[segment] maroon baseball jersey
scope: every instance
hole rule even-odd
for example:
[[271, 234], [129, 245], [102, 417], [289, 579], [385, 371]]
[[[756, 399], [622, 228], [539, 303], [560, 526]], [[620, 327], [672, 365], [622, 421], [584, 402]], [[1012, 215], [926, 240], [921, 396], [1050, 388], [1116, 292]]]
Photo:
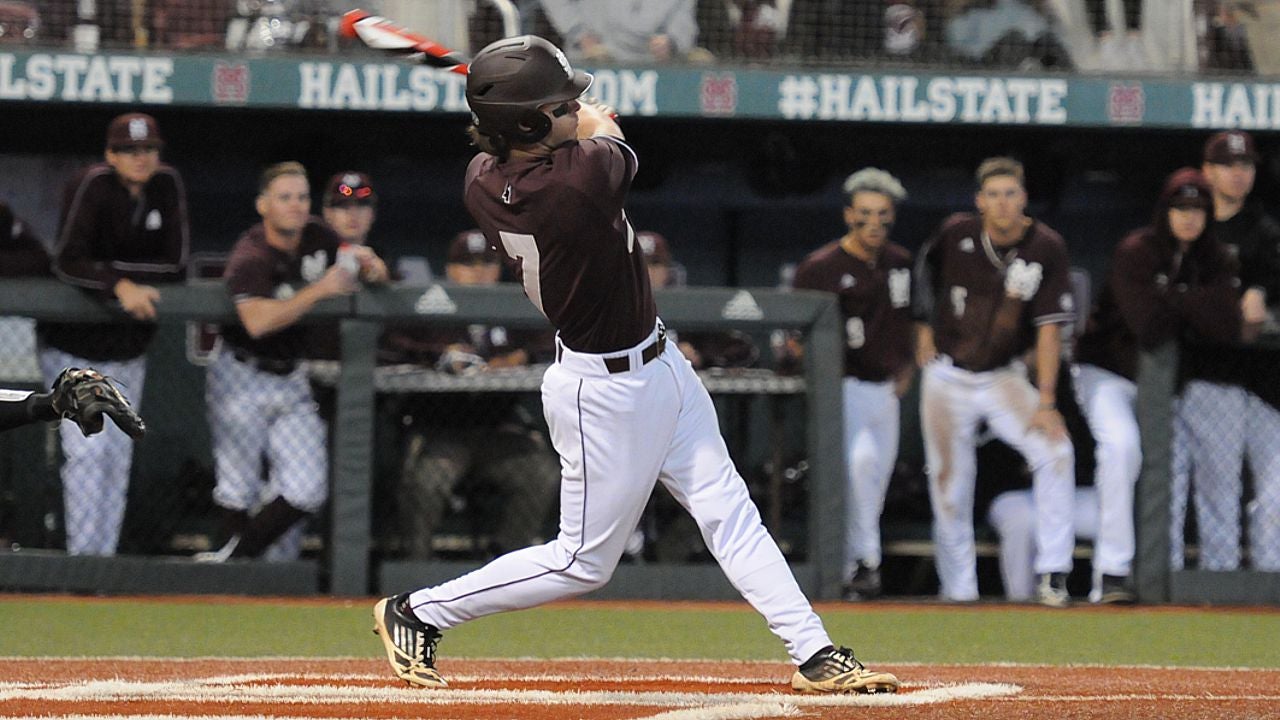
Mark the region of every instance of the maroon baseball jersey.
[[845, 328], [845, 374], [864, 380], [878, 382], [890, 379], [913, 361], [911, 294], [911, 257], [909, 251], [894, 243], [887, 243], [873, 262], [867, 262], [845, 251], [839, 241], [834, 241], [809, 254], [796, 269], [794, 288], [837, 293]]
[[983, 230], [981, 216], [975, 213], [962, 213], [950, 216], [923, 248], [917, 279], [917, 318], [930, 320], [938, 352], [950, 356], [957, 366], [974, 371], [985, 371], [1006, 365], [1034, 345], [1037, 327], [1046, 324], [1065, 324], [1073, 319], [1073, 299], [1070, 291], [1068, 258], [1064, 242], [1060, 235], [1039, 221], [1033, 221], [1016, 244], [1002, 248], [994, 245]]
[[[162, 163], [137, 197], [132, 197], [114, 169], [105, 162], [92, 165], [73, 177], [66, 187], [61, 228], [51, 267], [61, 280], [90, 291], [107, 300], [114, 299], [114, 285], [124, 277], [145, 284], [183, 281], [189, 244], [186, 192], [177, 170]], [[79, 323], [41, 323], [40, 330], [45, 343], [82, 358], [94, 360], [119, 360], [142, 356], [157, 326], [147, 323], [131, 323], [109, 326]]]
[[1114, 251], [1111, 269], [1097, 305], [1091, 314], [1086, 331], [1077, 342], [1076, 361], [1101, 367], [1136, 381], [1139, 348], [1150, 349], [1178, 336], [1184, 324], [1190, 326], [1200, 338], [1229, 343], [1239, 338], [1241, 321], [1236, 278], [1225, 247], [1206, 232], [1180, 262], [1175, 258], [1173, 241], [1160, 237], [1149, 227], [1132, 232]]
[[657, 315], [642, 252], [622, 206], [639, 162], [631, 148], [616, 138], [599, 137], [562, 144], [545, 157], [516, 158], [501, 162], [494, 156], [481, 153], [470, 162], [464, 188], [465, 204], [490, 243], [509, 257], [529, 299], [551, 322], [567, 347], [580, 352], [601, 353], [623, 350], [635, 346], [652, 332]]
[[50, 258], [43, 244], [26, 222], [14, 215], [7, 204], [0, 202], [0, 276], [17, 277], [47, 276], [51, 274]]
[[[304, 228], [298, 249], [291, 254], [267, 244], [263, 224], [254, 225], [238, 239], [229, 256], [223, 277], [232, 300], [237, 303], [254, 298], [283, 299], [290, 297], [305, 286], [320, 279], [334, 260], [341, 241], [339, 237], [318, 218], [312, 217]], [[239, 323], [223, 326], [221, 333], [226, 344], [259, 358], [278, 360], [296, 360], [313, 355], [316, 341], [313, 335], [325, 327], [300, 322], [260, 338], [252, 338]]]

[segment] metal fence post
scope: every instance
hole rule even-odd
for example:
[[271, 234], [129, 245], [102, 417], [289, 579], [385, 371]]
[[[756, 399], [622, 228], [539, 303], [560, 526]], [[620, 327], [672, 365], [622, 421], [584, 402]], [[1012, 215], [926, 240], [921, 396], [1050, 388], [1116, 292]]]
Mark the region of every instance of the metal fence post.
[[1140, 355], [1136, 409], [1141, 434], [1142, 468], [1135, 494], [1137, 543], [1134, 564], [1135, 589], [1141, 602], [1166, 602], [1170, 596], [1170, 556], [1171, 490], [1170, 474], [1173, 407], [1178, 359], [1177, 343], [1170, 342]]
[[330, 591], [333, 595], [364, 596], [368, 594], [370, 577], [372, 452], [373, 442], [375, 350], [381, 325], [365, 320], [342, 320], [340, 324], [342, 362], [336, 389], [336, 412], [332, 439], [334, 470], [333, 474]]

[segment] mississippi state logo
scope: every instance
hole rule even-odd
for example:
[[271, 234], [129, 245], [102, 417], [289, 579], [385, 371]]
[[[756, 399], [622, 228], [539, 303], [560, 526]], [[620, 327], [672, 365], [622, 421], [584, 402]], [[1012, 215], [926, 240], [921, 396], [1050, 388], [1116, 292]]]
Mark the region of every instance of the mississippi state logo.
[[1142, 83], [1130, 85], [1118, 83], [1113, 83], [1109, 88], [1108, 113], [1110, 123], [1118, 125], [1138, 125], [1142, 123], [1145, 115], [1145, 93]]
[[722, 116], [735, 114], [738, 96], [736, 80], [736, 76], [732, 73], [704, 73], [701, 80], [700, 95], [701, 109], [704, 115], [717, 115]]
[[911, 270], [904, 268], [890, 270], [888, 277], [888, 284], [891, 304], [895, 308], [904, 308], [910, 303], [910, 282]]
[[310, 255], [304, 256], [301, 259], [300, 273], [303, 279], [309, 283], [314, 282], [322, 277], [328, 264], [328, 256], [326, 250], [321, 249]]
[[1005, 280], [1005, 288], [1007, 295], [1029, 302], [1035, 295], [1039, 288], [1043, 274], [1042, 264], [1035, 262], [1027, 263], [1024, 259], [1018, 258], [1008, 268]]

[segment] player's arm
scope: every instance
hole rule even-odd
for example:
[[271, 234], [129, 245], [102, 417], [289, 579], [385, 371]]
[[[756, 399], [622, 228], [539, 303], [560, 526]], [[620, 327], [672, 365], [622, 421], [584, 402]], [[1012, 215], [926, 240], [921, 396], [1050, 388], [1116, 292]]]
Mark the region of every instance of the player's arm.
[[50, 393], [39, 394], [27, 391], [0, 389], [0, 431], [4, 431], [38, 422], [58, 420], [59, 416], [53, 407]]
[[335, 265], [329, 267], [324, 276], [315, 282], [308, 285], [289, 298], [279, 299], [260, 297], [249, 297], [236, 302], [237, 313], [246, 331], [252, 338], [259, 338], [291, 326], [304, 316], [314, 305], [325, 298], [350, 294], [358, 290], [358, 282], [339, 267]]
[[938, 289], [935, 285], [940, 277], [941, 247], [941, 231], [938, 232], [925, 245], [917, 257], [911, 283], [912, 299], [912, 315], [915, 322], [915, 355], [917, 365], [922, 368], [933, 360], [938, 355], [931, 321], [935, 310]]
[[1064, 420], [1056, 406], [1057, 381], [1060, 367], [1062, 346], [1061, 331], [1062, 326], [1056, 323], [1038, 325], [1035, 349], [1036, 367], [1036, 384], [1039, 395], [1038, 404], [1029, 424], [1030, 429], [1042, 432], [1051, 440], [1056, 441], [1066, 439], [1067, 435]]
[[594, 137], [607, 136], [619, 139], [625, 139], [622, 131], [616, 120], [616, 113], [608, 106], [586, 99], [579, 100], [577, 138], [581, 140]]

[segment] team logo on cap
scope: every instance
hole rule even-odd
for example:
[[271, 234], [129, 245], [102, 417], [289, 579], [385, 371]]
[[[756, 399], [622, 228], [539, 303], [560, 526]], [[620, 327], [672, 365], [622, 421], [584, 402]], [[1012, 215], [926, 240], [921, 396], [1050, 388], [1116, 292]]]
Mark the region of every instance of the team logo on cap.
[[128, 128], [128, 132], [131, 140], [136, 141], [146, 140], [148, 137], [148, 126], [146, 121], [141, 118], [134, 118], [129, 121]]
[[573, 71], [566, 57], [562, 51], [556, 48], [554, 55], [564, 71], [568, 79], [573, 79]]
[[1239, 133], [1231, 133], [1226, 136], [1229, 152], [1236, 154], [1242, 155], [1247, 153], [1245, 137]]
[[483, 254], [487, 248], [487, 242], [483, 233], [468, 233], [466, 239], [467, 249], [470, 254]]

